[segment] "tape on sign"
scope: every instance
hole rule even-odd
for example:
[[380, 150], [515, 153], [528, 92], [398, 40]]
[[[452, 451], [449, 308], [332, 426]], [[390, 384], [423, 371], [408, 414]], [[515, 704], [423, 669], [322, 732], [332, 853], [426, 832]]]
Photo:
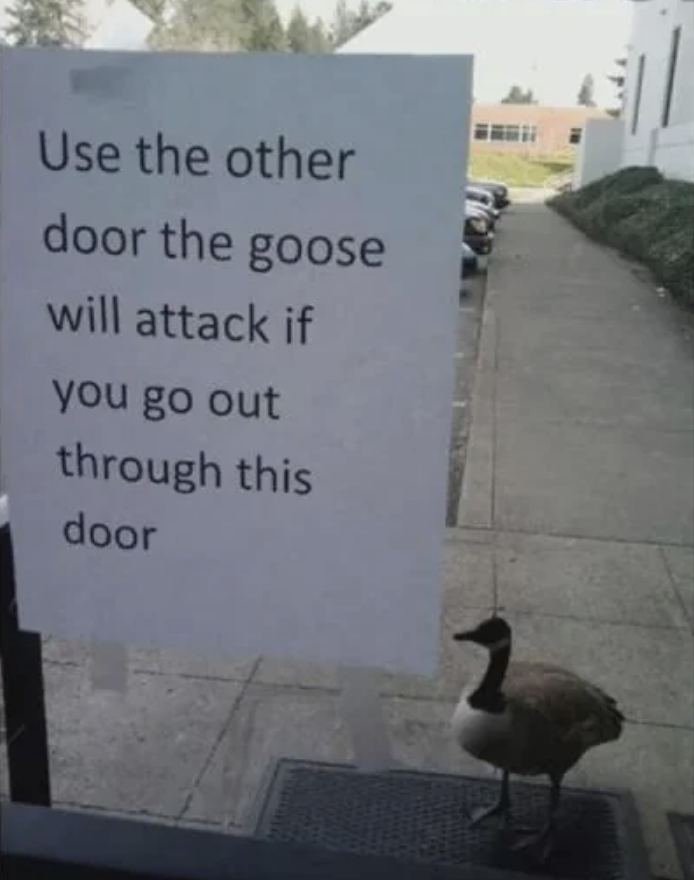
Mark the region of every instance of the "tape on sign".
[[124, 695], [127, 689], [128, 667], [127, 647], [123, 643], [109, 642], [93, 642], [91, 646], [91, 685], [94, 690], [110, 691]]
[[379, 692], [379, 672], [370, 668], [342, 666], [339, 671], [341, 691], [338, 703], [339, 713], [350, 735], [353, 747], [355, 763], [358, 769], [364, 772], [383, 772], [395, 769], [399, 764], [393, 756], [390, 741]]
[[88, 67], [76, 68], [70, 71], [70, 89], [72, 93], [100, 100], [123, 100], [130, 101], [141, 99], [144, 86], [146, 81], [137, 76], [133, 65], [93, 65]]

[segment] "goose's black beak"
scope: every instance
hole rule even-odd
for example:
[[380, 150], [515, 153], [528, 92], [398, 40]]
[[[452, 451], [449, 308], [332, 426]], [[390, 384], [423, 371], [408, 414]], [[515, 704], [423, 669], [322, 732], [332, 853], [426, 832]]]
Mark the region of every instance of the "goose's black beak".
[[468, 631], [464, 631], [458, 632], [453, 635], [453, 639], [457, 641], [467, 641], [472, 642], [476, 641], [476, 630], [470, 630]]

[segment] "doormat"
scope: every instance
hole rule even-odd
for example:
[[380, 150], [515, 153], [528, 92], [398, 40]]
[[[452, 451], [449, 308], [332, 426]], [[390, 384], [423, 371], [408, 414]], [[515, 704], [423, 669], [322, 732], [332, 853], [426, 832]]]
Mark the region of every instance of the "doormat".
[[671, 813], [668, 816], [672, 833], [685, 880], [694, 880], [694, 816]]
[[[522, 876], [561, 878], [565, 880], [650, 880], [648, 858], [634, 802], [629, 793], [564, 789], [559, 812], [555, 851], [543, 867], [528, 853], [510, 852], [509, 841], [494, 822], [471, 829], [466, 816], [473, 807], [494, 803], [499, 793], [499, 780], [398, 770], [381, 773], [362, 773], [349, 766], [283, 759], [278, 761], [258, 802], [254, 836], [278, 842], [309, 844], [333, 851], [380, 856], [451, 867], [496, 869], [505, 877], [514, 872]], [[512, 779], [513, 823], [519, 826], [540, 827], [546, 818], [548, 787]]]

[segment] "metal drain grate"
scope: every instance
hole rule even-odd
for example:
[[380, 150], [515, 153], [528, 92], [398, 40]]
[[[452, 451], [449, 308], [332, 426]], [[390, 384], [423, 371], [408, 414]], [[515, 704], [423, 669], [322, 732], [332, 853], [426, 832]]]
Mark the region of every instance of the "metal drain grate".
[[684, 880], [694, 880], [694, 816], [671, 813], [668, 816], [673, 837], [675, 841], [679, 859], [683, 870]]
[[[378, 774], [357, 773], [352, 767], [285, 759], [278, 762], [260, 804], [255, 836], [269, 840], [309, 844], [335, 851], [388, 857], [448, 866], [488, 868], [537, 875], [541, 873], [566, 880], [650, 880], [648, 860], [633, 801], [628, 794], [564, 789], [555, 851], [546, 867], [541, 870], [528, 853], [512, 853], [493, 823], [470, 830], [465, 817], [470, 808], [495, 801], [500, 784], [492, 779], [401, 771]], [[547, 812], [547, 787], [513, 780], [511, 791], [515, 824], [540, 827]]]

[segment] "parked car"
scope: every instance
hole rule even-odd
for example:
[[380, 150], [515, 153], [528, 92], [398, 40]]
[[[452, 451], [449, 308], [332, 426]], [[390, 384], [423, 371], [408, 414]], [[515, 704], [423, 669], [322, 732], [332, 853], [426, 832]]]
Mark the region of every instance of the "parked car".
[[468, 184], [466, 188], [466, 198], [480, 202], [493, 208], [495, 201], [493, 193], [487, 188], [470, 184]]
[[466, 199], [474, 202], [486, 208], [496, 221], [500, 218], [501, 212], [496, 206], [493, 194], [485, 188], [468, 186], [466, 192]]
[[480, 180], [470, 180], [468, 185], [472, 187], [484, 189], [491, 193], [494, 200], [495, 206], [498, 210], [503, 210], [511, 204], [509, 195], [508, 188], [502, 181]]
[[496, 219], [493, 214], [489, 211], [488, 207], [478, 202], [470, 201], [466, 201], [464, 211], [464, 216], [477, 218], [481, 220], [483, 225], [493, 231], [496, 224]]
[[465, 207], [465, 214], [471, 216], [480, 216], [486, 219], [493, 230], [498, 219], [498, 212], [481, 202], [469, 199], [471, 200], [466, 200]]
[[479, 268], [479, 260], [477, 255], [473, 249], [464, 241], [461, 244], [461, 277], [464, 278], [476, 274]]
[[491, 253], [494, 243], [494, 233], [487, 219], [480, 215], [475, 215], [467, 214], [464, 220], [463, 242], [469, 246], [478, 256], [485, 256]]

